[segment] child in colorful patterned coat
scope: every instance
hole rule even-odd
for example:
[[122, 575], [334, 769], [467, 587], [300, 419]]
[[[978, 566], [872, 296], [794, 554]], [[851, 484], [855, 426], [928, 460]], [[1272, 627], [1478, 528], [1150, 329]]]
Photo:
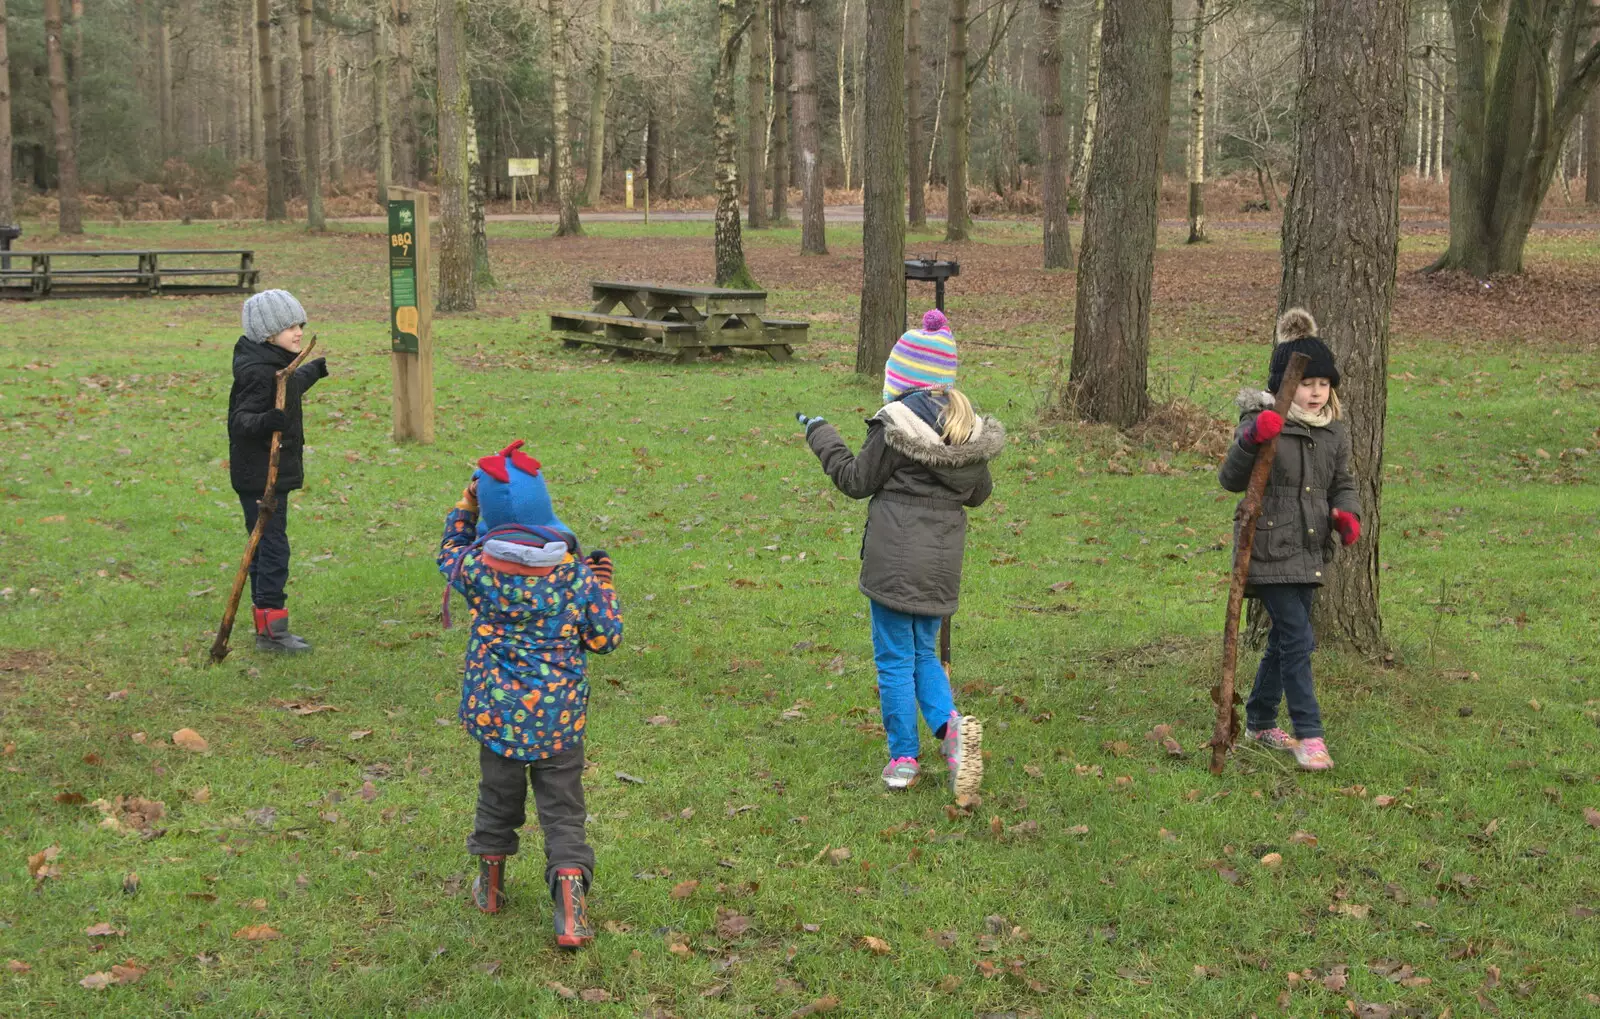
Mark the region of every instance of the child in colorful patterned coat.
[[587, 916], [585, 894], [592, 881], [595, 857], [585, 838], [586, 809], [582, 785], [587, 699], [587, 654], [613, 652], [622, 637], [622, 617], [612, 581], [612, 561], [602, 549], [581, 558], [577, 538], [553, 511], [539, 462], [521, 452], [522, 440], [483, 460], [446, 523], [437, 563], [453, 589], [464, 595], [472, 612], [459, 715], [468, 733], [479, 742], [480, 781], [474, 831], [467, 838], [468, 851], [479, 858], [479, 873], [472, 888], [477, 907], [496, 914], [504, 904], [505, 857], [516, 853], [530, 783], [547, 853], [545, 876], [555, 904], [555, 938], [560, 947], [578, 949], [594, 939]]

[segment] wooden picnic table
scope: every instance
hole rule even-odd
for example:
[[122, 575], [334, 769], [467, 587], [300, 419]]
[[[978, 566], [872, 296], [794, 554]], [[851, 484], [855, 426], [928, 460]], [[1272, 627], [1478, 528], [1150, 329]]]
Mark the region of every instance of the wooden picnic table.
[[795, 344], [804, 341], [809, 323], [766, 317], [766, 292], [759, 290], [696, 287], [625, 281], [590, 281], [593, 303], [590, 311], [554, 312], [551, 316], [552, 328], [561, 334], [565, 347], [574, 348], [587, 344], [644, 353], [671, 354], [681, 363], [693, 362], [702, 351], [721, 352], [736, 348], [762, 350], [778, 362], [790, 360]]
[[[56, 297], [102, 296], [139, 296], [254, 293], [259, 276], [251, 249], [141, 249], [133, 250], [89, 250], [11, 251], [10, 258], [27, 262], [27, 269], [8, 265], [0, 269], [0, 298], [35, 300]], [[237, 259], [237, 267], [196, 265], [196, 260], [214, 258]]]

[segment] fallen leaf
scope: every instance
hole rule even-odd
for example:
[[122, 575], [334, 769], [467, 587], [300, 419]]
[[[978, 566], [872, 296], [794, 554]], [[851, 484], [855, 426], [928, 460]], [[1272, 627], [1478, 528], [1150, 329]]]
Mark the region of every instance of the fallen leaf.
[[666, 947], [671, 954], [684, 958], [690, 957], [694, 953], [688, 943], [686, 935], [679, 933], [669, 933], [666, 937]]
[[102, 922], [89, 927], [84, 930], [85, 935], [92, 937], [113, 936], [120, 937], [125, 936], [126, 931], [114, 928], [109, 922]]
[[612, 994], [608, 991], [602, 988], [587, 988], [579, 992], [580, 999], [589, 1003], [606, 1003], [613, 1000]]
[[624, 783], [641, 785], [645, 784], [645, 780], [622, 771], [615, 772], [615, 778]]
[[1600, 828], [1600, 810], [1593, 807], [1584, 807], [1583, 814], [1585, 820], [1591, 827]]
[[841, 865], [852, 857], [852, 851], [846, 847], [837, 847], [827, 851], [827, 859], [834, 865]]
[[129, 959], [121, 964], [114, 964], [111, 969], [111, 973], [116, 983], [123, 985], [136, 983], [148, 972], [147, 968], [139, 966], [134, 960]]
[[1043, 769], [1036, 765], [1030, 764], [1026, 764], [1023, 769], [1028, 776], [1037, 779], [1041, 779], [1045, 776]]
[[1272, 852], [1264, 855], [1259, 859], [1262, 866], [1270, 870], [1274, 870], [1281, 866], [1283, 859], [1280, 853]]
[[32, 968], [31, 964], [25, 962], [17, 959], [9, 959], [7, 965], [7, 970], [13, 973], [20, 974], [29, 972]]
[[234, 932], [232, 936], [235, 940], [257, 941], [276, 940], [283, 936], [281, 932], [265, 924], [257, 924], [244, 927]]
[[1380, 808], [1390, 807], [1397, 802], [1397, 797], [1386, 795], [1379, 795], [1374, 798], [1372, 802], [1376, 806]]
[[122, 884], [122, 890], [125, 895], [133, 895], [138, 892], [140, 884], [140, 879], [137, 872], [129, 872], [124, 878]]
[[1318, 843], [1318, 837], [1312, 833], [1302, 830], [1298, 830], [1289, 837], [1288, 842], [1291, 844], [1303, 844], [1314, 848]]
[[374, 783], [370, 779], [363, 782], [358, 794], [362, 800], [369, 803], [373, 802], [380, 795]]
[[349, 736], [350, 741], [359, 741], [371, 735], [374, 730], [364, 729], [350, 731]]
[[186, 751], [197, 753], [203, 753], [207, 751], [209, 746], [207, 741], [191, 728], [182, 728], [171, 734], [171, 738], [174, 745]]
[[690, 898], [698, 888], [700, 882], [695, 879], [689, 879], [682, 882], [674, 886], [669, 895], [670, 899], [681, 900]]
[[863, 936], [857, 945], [875, 955], [881, 956], [891, 954], [892, 950], [887, 942], [879, 938], [871, 936]]
[[716, 928], [719, 935], [727, 940], [744, 935], [749, 929], [752, 922], [749, 917], [740, 913], [719, 907], [717, 912], [718, 916]]
[[115, 978], [111, 972], [94, 972], [79, 980], [79, 985], [87, 989], [98, 991], [103, 990], [115, 983]]
[[1345, 902], [1339, 902], [1329, 906], [1329, 912], [1338, 915], [1342, 915], [1360, 919], [1365, 918], [1370, 914], [1371, 906], [1364, 904], [1357, 904]]
[[1080, 824], [1066, 828], [1065, 833], [1069, 835], [1080, 836], [1088, 834], [1089, 830], [1088, 826]]
[[28, 857], [28, 872], [38, 883], [50, 878], [59, 877], [61, 872], [59, 866], [54, 863], [61, 853], [60, 846], [53, 845]]
[[82, 794], [71, 791], [64, 791], [59, 793], [53, 798], [56, 803], [64, 805], [78, 805], [87, 802], [86, 798]]
[[646, 724], [652, 726], [669, 726], [676, 725], [676, 722], [668, 716], [664, 715], [654, 715], [645, 719]]
[[802, 1019], [809, 1016], [821, 1014], [831, 1011], [839, 1005], [841, 999], [829, 994], [791, 1012], [788, 1019]]
[[1348, 968], [1344, 965], [1336, 965], [1323, 977], [1321, 982], [1325, 989], [1334, 993], [1342, 992], [1348, 981]]
[[942, 948], [948, 948], [953, 947], [958, 943], [959, 933], [956, 929], [945, 929], [947, 930], [935, 931], [929, 930], [928, 935], [935, 945]]
[[563, 999], [573, 999], [577, 998], [577, 992], [556, 981], [552, 981], [546, 982], [545, 986]]
[[121, 689], [107, 694], [105, 700], [110, 701], [122, 701], [127, 699], [129, 695], [129, 689]]
[[208, 786], [203, 786], [192, 793], [190, 798], [193, 802], [202, 804], [210, 801], [211, 797], [211, 792]]

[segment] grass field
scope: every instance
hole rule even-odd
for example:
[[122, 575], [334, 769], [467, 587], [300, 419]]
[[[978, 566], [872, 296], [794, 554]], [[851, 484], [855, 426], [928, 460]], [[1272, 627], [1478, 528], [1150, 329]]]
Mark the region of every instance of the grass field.
[[[291, 618], [318, 650], [288, 661], [257, 655], [243, 631], [224, 667], [203, 664], [245, 538], [226, 470], [225, 413], [239, 305], [225, 298], [0, 305], [0, 824], [10, 856], [0, 887], [0, 1015], [872, 1016], [1600, 1015], [1600, 651], [1600, 430], [1594, 314], [1600, 255], [1591, 232], [1536, 234], [1525, 281], [1419, 280], [1441, 236], [1407, 237], [1392, 348], [1382, 578], [1392, 662], [1318, 653], [1318, 685], [1337, 771], [1303, 776], [1284, 758], [1241, 749], [1220, 780], [1204, 770], [1233, 505], [1192, 436], [1039, 424], [1055, 369], [1071, 343], [1073, 276], [1036, 270], [1037, 233], [1001, 226], [962, 246], [914, 236], [907, 248], [961, 259], [950, 293], [965, 388], [1012, 432], [991, 503], [973, 513], [954, 659], [961, 704], [988, 722], [986, 797], [970, 816], [951, 816], [938, 781], [886, 796], [865, 600], [854, 589], [862, 508], [832, 492], [792, 420], [796, 409], [829, 417], [855, 442], [878, 389], [851, 372], [860, 232], [832, 231], [832, 256], [801, 260], [795, 230], [746, 234], [752, 266], [778, 311], [814, 321], [804, 360], [783, 367], [747, 355], [688, 367], [561, 350], [542, 314], [586, 302], [588, 277], [708, 280], [710, 224], [610, 225], [559, 243], [531, 224], [496, 225], [497, 289], [437, 326], [438, 443], [425, 449], [391, 442], [382, 238], [360, 229], [313, 239], [296, 229], [206, 224], [91, 227], [94, 246], [255, 246], [266, 284], [297, 292], [333, 373], [306, 398], [307, 487], [293, 496]], [[441, 631], [435, 552], [442, 520], [477, 457], [526, 436], [565, 520], [614, 555], [628, 633], [618, 654], [593, 660], [587, 790], [599, 865], [591, 912], [604, 930], [594, 950], [570, 957], [551, 948], [536, 836], [513, 863], [511, 911], [486, 918], [463, 898], [476, 751], [455, 722], [463, 630]], [[1194, 249], [1163, 233], [1155, 302], [1152, 389], [1227, 420], [1238, 386], [1263, 380], [1278, 279], [1275, 233], [1262, 227]], [[1191, 752], [1171, 758], [1145, 734], [1166, 723]], [[206, 739], [204, 753], [172, 744], [182, 727]]]

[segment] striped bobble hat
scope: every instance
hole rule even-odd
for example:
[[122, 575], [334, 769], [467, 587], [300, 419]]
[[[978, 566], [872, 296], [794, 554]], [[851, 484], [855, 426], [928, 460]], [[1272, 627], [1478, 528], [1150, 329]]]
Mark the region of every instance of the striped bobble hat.
[[897, 341], [885, 366], [882, 396], [886, 403], [897, 399], [911, 390], [955, 385], [958, 364], [957, 348], [949, 323], [943, 313], [935, 309], [926, 313], [923, 318], [923, 328], [908, 330]]

